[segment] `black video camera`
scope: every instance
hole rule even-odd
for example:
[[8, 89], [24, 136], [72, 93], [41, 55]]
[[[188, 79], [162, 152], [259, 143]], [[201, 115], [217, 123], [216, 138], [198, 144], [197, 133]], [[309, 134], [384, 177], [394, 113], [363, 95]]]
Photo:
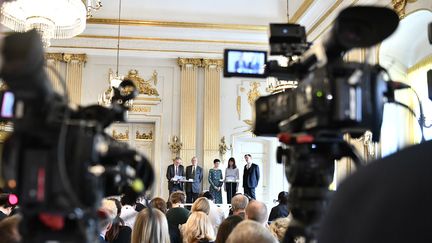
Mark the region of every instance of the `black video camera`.
[[314, 242], [319, 225], [319, 220], [326, 207], [328, 199], [328, 188], [333, 179], [334, 161], [346, 157], [351, 157], [360, 164], [360, 157], [352, 146], [343, 140], [343, 134], [348, 133], [354, 137], [359, 136], [369, 130], [373, 133], [372, 141], [379, 141], [384, 102], [394, 97], [394, 91], [390, 82], [386, 82], [388, 78], [385, 70], [377, 65], [344, 61], [343, 57], [346, 52], [354, 48], [367, 48], [380, 42], [392, 34], [398, 25], [399, 20], [397, 14], [388, 8], [364, 6], [357, 6], [342, 10], [336, 19], [333, 27], [323, 41], [314, 45], [309, 48], [303, 26], [270, 24], [270, 34], [275, 35], [270, 37], [270, 54], [283, 55], [288, 58], [288, 67], [281, 66], [275, 61], [260, 60], [262, 65], [253, 72], [237, 69], [237, 63], [252, 63], [253, 56], [265, 55], [265, 52], [257, 51], [225, 50], [225, 68], [224, 72], [226, 77], [274, 77], [280, 80], [297, 81], [298, 87], [264, 97], [260, 97], [255, 103], [254, 134], [264, 136], [278, 136], [283, 145], [278, 148], [277, 157], [279, 163], [284, 162], [286, 175], [291, 186], [289, 193], [289, 205], [294, 221], [287, 231], [284, 242], [294, 242], [296, 238], [302, 237], [308, 242]]
[[153, 169], [145, 157], [124, 143], [117, 142], [104, 132], [104, 128], [115, 121], [124, 121], [127, 108], [124, 103], [135, 96], [137, 92], [131, 80], [125, 80], [115, 89], [111, 108], [95, 105], [73, 109], [69, 105], [65, 89], [65, 97], [54, 92], [45, 70], [45, 62], [41, 39], [35, 30], [24, 33], [12, 34], [4, 38], [3, 51], [3, 64], [0, 75], [9, 89], [0, 95], [0, 115], [3, 120], [11, 120], [13, 124], [13, 133], [4, 144], [2, 160], [2, 175], [9, 189], [16, 193], [20, 200], [20, 210], [23, 216], [20, 229], [24, 242], [96, 242], [99, 235], [98, 218], [98, 209], [103, 196], [126, 194], [132, 197], [139, 197], [152, 185], [154, 177]]

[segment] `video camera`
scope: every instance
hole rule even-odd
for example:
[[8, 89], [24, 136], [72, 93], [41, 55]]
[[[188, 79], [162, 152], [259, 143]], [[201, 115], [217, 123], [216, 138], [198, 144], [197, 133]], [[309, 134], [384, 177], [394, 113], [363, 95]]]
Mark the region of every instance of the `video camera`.
[[111, 107], [104, 107], [96, 105], [74, 109], [70, 108], [65, 87], [63, 97], [54, 91], [45, 71], [45, 62], [42, 44], [38, 33], [33, 30], [28, 32], [12, 34], [5, 37], [2, 51], [3, 61], [1, 76], [9, 89], [0, 95], [0, 115], [3, 120], [11, 120], [13, 124], [13, 133], [4, 144], [2, 160], [2, 175], [8, 188], [17, 194], [20, 200], [20, 210], [23, 216], [20, 229], [24, 242], [96, 242], [100, 232], [98, 224], [100, 201], [105, 196], [125, 194], [136, 198], [150, 188], [154, 179], [154, 173], [150, 164], [145, 157], [124, 143], [117, 142], [104, 132], [104, 128], [115, 121], [124, 121], [127, 108], [124, 103], [137, 95], [137, 91], [131, 80], [125, 80], [115, 89]]
[[[397, 27], [399, 20], [397, 14], [388, 8], [364, 6], [345, 8], [337, 17], [333, 27], [324, 40], [310, 47], [306, 40], [304, 27], [290, 24], [270, 24], [270, 54], [283, 55], [288, 58], [288, 67], [281, 66], [275, 61], [266, 61], [266, 52], [261, 51], [225, 50], [224, 57], [225, 65], [223, 74], [227, 77], [255, 77], [259, 78], [272, 77], [282, 80], [298, 81], [297, 88], [259, 98], [255, 103], [254, 134], [261, 136], [278, 136], [282, 145], [278, 148], [277, 157], [279, 163], [284, 162], [286, 175], [290, 183], [289, 206], [295, 221], [286, 233], [285, 242], [293, 242], [298, 237], [302, 237], [308, 242], [312, 242], [319, 227], [319, 220], [327, 204], [328, 188], [333, 179], [334, 161], [343, 157], [351, 157], [359, 165], [361, 159], [351, 145], [344, 141], [343, 136], [346, 132], [356, 138], [369, 130], [373, 133], [372, 141], [379, 141], [384, 103], [394, 97], [395, 82], [389, 81], [386, 70], [377, 65], [344, 61], [343, 57], [346, 52], [354, 48], [367, 48], [380, 42], [392, 34]], [[238, 68], [242, 62], [251, 64], [258, 59], [261, 67], [247, 70]]]

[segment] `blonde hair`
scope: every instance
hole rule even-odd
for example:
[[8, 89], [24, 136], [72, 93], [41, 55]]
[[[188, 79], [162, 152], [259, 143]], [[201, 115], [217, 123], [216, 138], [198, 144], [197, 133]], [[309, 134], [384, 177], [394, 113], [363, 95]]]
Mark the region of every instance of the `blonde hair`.
[[203, 212], [207, 215], [209, 215], [210, 209], [210, 205], [208, 199], [204, 197], [199, 197], [193, 204], [191, 210], [193, 212], [199, 212], [197, 211]]
[[156, 209], [152, 209], [146, 208], [141, 211], [137, 216], [132, 232], [131, 243], [151, 243], [155, 242], [164, 243], [170, 243], [169, 233], [167, 220], [165, 216], [160, 210]]
[[212, 241], [215, 239], [215, 235], [213, 226], [210, 221], [209, 217], [203, 212], [198, 211], [192, 213], [189, 217], [186, 223], [182, 226], [183, 240], [184, 243], [190, 243], [197, 242], [201, 240], [205, 240]]
[[288, 228], [291, 221], [290, 218], [286, 217], [282, 218], [279, 218], [275, 220], [270, 224], [269, 229], [272, 234], [281, 242], [282, 242], [286, 232], [287, 228]]

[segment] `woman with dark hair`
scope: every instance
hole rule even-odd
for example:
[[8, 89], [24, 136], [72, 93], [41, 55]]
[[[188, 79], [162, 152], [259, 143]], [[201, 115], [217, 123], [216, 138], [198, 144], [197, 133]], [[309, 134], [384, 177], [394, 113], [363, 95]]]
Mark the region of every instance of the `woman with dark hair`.
[[150, 206], [153, 208], [159, 209], [162, 213], [166, 214], [168, 209], [167, 208], [167, 202], [165, 202], [165, 200], [159, 197], [154, 197], [150, 202]]
[[244, 219], [239, 216], [235, 215], [231, 216], [229, 216], [229, 217], [225, 219], [219, 227], [216, 238], [215, 243], [225, 243], [229, 235], [238, 223], [239, 223]]
[[209, 175], [208, 180], [210, 184], [209, 192], [212, 194], [214, 198], [214, 202], [217, 204], [222, 204], [222, 197], [221, 188], [223, 183], [222, 179], [223, 179], [222, 171], [219, 168], [220, 160], [215, 158], [214, 162], [214, 166], [213, 168], [209, 170]]
[[120, 217], [122, 205], [121, 205], [120, 201], [114, 198], [108, 198], [108, 200], [110, 200], [114, 202], [116, 206], [117, 210], [117, 214], [113, 221], [112, 225], [106, 233], [105, 236], [105, 240], [110, 243], [130, 243], [131, 239], [131, 235], [132, 231], [131, 228], [124, 225], [124, 221]]
[[283, 191], [278, 194], [278, 200], [279, 204], [271, 209], [271, 210], [268, 221], [272, 221], [278, 218], [281, 218], [286, 217], [289, 215], [288, 206], [288, 192], [284, 191]]
[[231, 203], [232, 198], [236, 193], [238, 189], [239, 174], [239, 170], [236, 165], [235, 159], [232, 156], [228, 161], [228, 167], [226, 168], [225, 175], [225, 190], [227, 193], [227, 203]]

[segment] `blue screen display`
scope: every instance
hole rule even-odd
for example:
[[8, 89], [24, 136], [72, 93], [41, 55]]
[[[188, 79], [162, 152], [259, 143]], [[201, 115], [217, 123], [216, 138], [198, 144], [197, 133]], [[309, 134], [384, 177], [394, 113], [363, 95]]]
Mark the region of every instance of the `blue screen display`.
[[228, 60], [227, 65], [227, 70], [229, 73], [246, 74], [256, 74], [260, 75], [264, 74], [264, 67], [266, 60], [266, 52], [257, 52], [243, 51], [233, 50], [228, 52], [227, 58]]

